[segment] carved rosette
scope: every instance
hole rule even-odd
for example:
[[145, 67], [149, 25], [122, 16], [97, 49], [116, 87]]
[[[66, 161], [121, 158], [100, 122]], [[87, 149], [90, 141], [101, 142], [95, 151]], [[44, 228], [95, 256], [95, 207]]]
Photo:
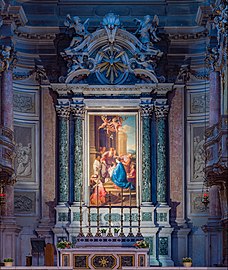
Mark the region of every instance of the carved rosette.
[[150, 202], [152, 201], [151, 190], [151, 133], [150, 116], [152, 112], [152, 105], [146, 104], [148, 105], [141, 105], [142, 126], [142, 202]]
[[84, 109], [84, 105], [75, 105], [71, 107], [71, 108], [74, 119], [74, 201], [76, 202], [80, 202], [81, 196], [81, 187], [83, 184], [83, 147], [82, 143], [83, 139], [83, 129]]
[[57, 105], [56, 108], [57, 113], [58, 117], [58, 124], [59, 130], [58, 128], [59, 142], [59, 161], [58, 165], [59, 185], [59, 201], [60, 203], [69, 201], [68, 200], [69, 188], [69, 167], [68, 163], [69, 157], [69, 123], [68, 118], [69, 120], [70, 111], [69, 107], [65, 107]]
[[166, 203], [167, 183], [167, 151], [166, 147], [167, 147], [166, 135], [167, 131], [166, 118], [168, 114], [169, 109], [169, 105], [164, 105], [162, 106], [155, 106], [156, 123], [157, 133], [157, 201], [164, 204]]

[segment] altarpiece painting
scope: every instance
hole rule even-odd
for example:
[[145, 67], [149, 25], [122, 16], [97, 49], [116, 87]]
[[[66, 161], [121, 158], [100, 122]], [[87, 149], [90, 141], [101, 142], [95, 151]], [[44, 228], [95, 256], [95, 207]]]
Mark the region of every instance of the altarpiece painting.
[[104, 206], [110, 204], [118, 206], [122, 205], [127, 206], [136, 206], [137, 168], [137, 159], [136, 126], [137, 114], [119, 114], [121, 113], [114, 114], [100, 113], [98, 114], [89, 114], [89, 164], [90, 206]]

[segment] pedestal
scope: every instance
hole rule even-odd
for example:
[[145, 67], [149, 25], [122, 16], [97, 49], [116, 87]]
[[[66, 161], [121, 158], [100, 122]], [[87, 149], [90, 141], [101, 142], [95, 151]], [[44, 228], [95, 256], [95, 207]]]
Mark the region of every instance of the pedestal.
[[162, 266], [174, 266], [174, 263], [172, 259], [171, 258], [171, 235], [173, 231], [173, 228], [161, 228], [161, 229], [158, 234], [158, 257], [159, 261]]

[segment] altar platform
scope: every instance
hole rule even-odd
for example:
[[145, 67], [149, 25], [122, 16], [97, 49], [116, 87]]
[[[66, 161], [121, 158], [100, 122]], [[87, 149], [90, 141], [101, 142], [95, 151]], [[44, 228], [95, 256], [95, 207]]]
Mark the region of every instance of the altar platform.
[[133, 247], [131, 248], [126, 247], [121, 248], [115, 247], [96, 247], [98, 248], [90, 247], [84, 247], [86, 248], [69, 249], [65, 249], [60, 251], [60, 266], [70, 266], [77, 270], [84, 269], [93, 269], [91, 270], [100, 269], [110, 269], [114, 270], [118, 269], [122, 269], [123, 266], [135, 267], [139, 267], [148, 266], [148, 261], [147, 254], [150, 249], [137, 249]]

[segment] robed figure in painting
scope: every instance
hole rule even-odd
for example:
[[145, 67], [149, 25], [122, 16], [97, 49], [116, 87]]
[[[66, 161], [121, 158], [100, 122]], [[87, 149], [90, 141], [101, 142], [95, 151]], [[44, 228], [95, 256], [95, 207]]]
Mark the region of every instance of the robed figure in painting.
[[124, 166], [118, 157], [116, 160], [117, 165], [116, 166], [113, 170], [112, 174], [111, 179], [115, 185], [121, 188], [126, 188], [124, 189], [131, 188], [129, 189], [133, 190], [135, 189], [134, 185], [130, 182], [128, 182], [127, 178], [127, 174], [125, 170]]

